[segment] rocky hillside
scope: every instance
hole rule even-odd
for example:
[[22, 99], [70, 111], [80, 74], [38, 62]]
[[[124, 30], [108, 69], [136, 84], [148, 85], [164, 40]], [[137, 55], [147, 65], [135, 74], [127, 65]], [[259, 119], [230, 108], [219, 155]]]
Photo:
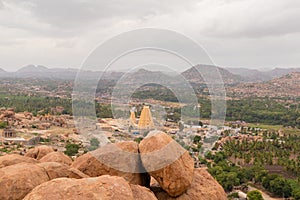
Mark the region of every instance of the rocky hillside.
[[300, 72], [295, 72], [288, 74], [278, 78], [273, 79], [269, 81], [260, 83], [248, 83], [240, 84], [235, 87], [231, 88], [228, 88], [228, 93], [243, 96], [256, 96], [263, 97], [267, 96], [272, 97], [299, 97], [300, 95]]
[[206, 74], [212, 77], [214, 77], [214, 74], [217, 68], [225, 84], [235, 84], [243, 81], [242, 77], [238, 75], [236, 75], [223, 68], [209, 65], [197, 65], [183, 72], [182, 75], [190, 82], [200, 84], [205, 84], [205, 82], [202, 76], [199, 75], [199, 72]]
[[295, 72], [300, 72], [300, 68], [277, 68], [270, 70], [263, 71], [255, 69], [239, 68], [226, 68], [228, 71], [234, 74], [241, 76], [245, 82], [260, 82], [267, 81], [271, 80], [275, 78], [278, 78], [287, 74]]
[[[18, 155], [7, 155], [0, 157], [0, 200], [41, 200], [45, 199], [49, 200], [66, 199], [79, 200], [83, 199], [88, 200], [104, 199], [109, 200], [163, 200], [167, 199], [190, 200], [227, 200], [226, 194], [222, 188], [205, 169], [194, 169], [194, 163], [188, 152], [186, 151], [169, 136], [162, 132], [152, 132], [148, 137], [142, 140], [140, 144], [133, 142], [122, 142], [103, 146], [96, 150], [83, 155], [79, 157], [74, 161], [62, 153], [56, 152], [51, 148], [46, 146], [39, 146], [30, 150], [24, 156]], [[171, 157], [175, 155], [179, 156], [173, 162]], [[150, 176], [152, 180], [150, 184]]]

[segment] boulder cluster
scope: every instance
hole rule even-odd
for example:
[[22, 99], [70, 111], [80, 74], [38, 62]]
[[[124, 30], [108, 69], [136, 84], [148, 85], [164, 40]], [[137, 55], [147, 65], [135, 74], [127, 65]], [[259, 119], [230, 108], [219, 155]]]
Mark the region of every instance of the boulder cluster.
[[[70, 116], [68, 115], [58, 115], [60, 116], [52, 115], [42, 115], [38, 114], [38, 116], [34, 117], [32, 113], [28, 112], [15, 112], [14, 108], [0, 108], [0, 120], [3, 121], [7, 121], [9, 125], [15, 128], [21, 129], [26, 128], [30, 128], [34, 125], [35, 126], [40, 130], [44, 130], [48, 129], [52, 126], [56, 126], [61, 127], [68, 128], [73, 125], [69, 122]], [[58, 113], [56, 109], [60, 110], [65, 108], [60, 107], [62, 108], [54, 108], [51, 110], [55, 113]]]
[[39, 200], [45, 199], [50, 200], [65, 199], [80, 200], [84, 199], [91, 200], [101, 199], [112, 200], [163, 200], [167, 199], [190, 200], [226, 200], [226, 194], [223, 189], [210, 175], [204, 168], [194, 169], [194, 163], [188, 152], [186, 151], [169, 136], [162, 132], [155, 132], [150, 134], [138, 144], [134, 142], [129, 141], [106, 145], [94, 151], [84, 154], [73, 161], [67, 156], [60, 152], [55, 152], [51, 147], [43, 146], [39, 146], [32, 149], [23, 156], [19, 155], [8, 155], [0, 157], [0, 199], [7, 200], [17, 200], [21, 199], [30, 200]]

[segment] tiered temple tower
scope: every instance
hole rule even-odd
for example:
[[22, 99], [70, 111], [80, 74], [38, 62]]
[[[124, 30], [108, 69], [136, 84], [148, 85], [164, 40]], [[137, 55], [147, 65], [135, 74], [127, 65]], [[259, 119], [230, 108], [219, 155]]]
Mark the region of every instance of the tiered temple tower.
[[141, 113], [139, 121], [138, 126], [139, 129], [143, 129], [154, 128], [154, 125], [151, 113], [149, 106], [144, 106]]
[[135, 112], [134, 111], [130, 111], [130, 121], [131, 125], [136, 126], [136, 121]]

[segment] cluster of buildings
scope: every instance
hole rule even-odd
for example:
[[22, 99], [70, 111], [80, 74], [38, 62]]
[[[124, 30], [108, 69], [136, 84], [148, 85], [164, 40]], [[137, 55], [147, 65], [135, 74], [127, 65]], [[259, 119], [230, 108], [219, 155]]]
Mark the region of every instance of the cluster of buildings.
[[32, 145], [36, 143], [37, 139], [41, 137], [47, 141], [49, 137], [48, 132], [62, 132], [61, 136], [66, 132], [70, 133], [74, 132], [74, 123], [72, 117], [68, 115], [45, 115], [33, 116], [32, 113], [26, 112], [15, 113], [14, 109], [10, 108], [7, 109], [3, 108], [0, 111], [0, 120], [1, 124], [0, 135], [0, 145], [4, 146], [12, 144], [25, 145]]

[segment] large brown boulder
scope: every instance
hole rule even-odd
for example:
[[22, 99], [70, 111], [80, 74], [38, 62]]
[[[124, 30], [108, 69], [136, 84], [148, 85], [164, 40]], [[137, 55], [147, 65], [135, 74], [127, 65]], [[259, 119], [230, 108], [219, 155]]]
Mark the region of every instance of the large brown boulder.
[[40, 162], [32, 158], [26, 157], [16, 154], [11, 154], [9, 155], [1, 156], [0, 159], [0, 168], [16, 164], [24, 162], [22, 163], [30, 163], [34, 164]]
[[71, 165], [72, 163], [72, 159], [68, 157], [68, 156], [61, 152], [51, 152], [44, 156], [40, 159], [40, 162], [56, 162], [68, 165]]
[[139, 168], [142, 168], [138, 151], [138, 144], [134, 142], [121, 142], [114, 144], [108, 144], [96, 150], [83, 155], [79, 157], [73, 162], [72, 167], [73, 167], [92, 177], [95, 177], [103, 175], [119, 176], [124, 178], [127, 181], [132, 184], [136, 184], [144, 186], [149, 186], [150, 180], [150, 176], [146, 173], [137, 173], [143, 170]]
[[130, 185], [133, 195], [134, 199], [137, 200], [157, 200], [157, 199], [153, 192], [149, 189], [148, 188], [137, 185], [130, 184], [132, 185]]
[[43, 157], [49, 153], [54, 152], [54, 149], [51, 147], [45, 145], [41, 145], [29, 150], [25, 155], [25, 157], [29, 157], [34, 158], [38, 160], [39, 160]]
[[59, 163], [53, 162], [46, 162], [44, 163], [33, 164], [31, 163], [20, 163], [1, 168], [0, 171], [0, 199], [3, 200], [9, 199], [10, 200], [15, 200], [22, 199], [34, 188], [39, 185], [52, 179], [63, 177], [80, 179], [81, 178], [85, 178], [89, 177], [78, 170], [70, 167], [70, 166]]
[[150, 133], [146, 138], [142, 140], [139, 146], [139, 150], [141, 155], [141, 159], [144, 166], [148, 173], [155, 178], [163, 189], [171, 196], [175, 197], [180, 195], [185, 192], [190, 185], [193, 179], [194, 162], [192, 158], [186, 150], [184, 149], [169, 136], [164, 133], [159, 131], [155, 131]]
[[220, 184], [208, 173], [206, 169], [198, 168], [200, 169], [195, 169], [194, 174], [194, 179], [191, 185], [185, 193], [184, 193], [180, 196], [176, 198], [171, 197], [164, 191], [161, 188], [157, 187], [153, 187], [152, 189], [158, 199], [159, 200], [174, 200], [172, 199], [179, 200], [227, 200], [227, 196], [224, 190]]
[[132, 192], [130, 187], [128, 183], [124, 179], [120, 177], [115, 177], [106, 175], [99, 177], [93, 178], [75, 179], [61, 178], [50, 181], [40, 185], [30, 192], [23, 200], [45, 200], [43, 199], [52, 200], [84, 200], [100, 200], [98, 199], [107, 200], [134, 200]]
[[67, 165], [61, 163], [53, 162], [45, 162], [43, 163], [38, 164], [38, 166], [43, 167], [46, 171], [48, 175], [50, 180], [53, 179], [64, 177], [69, 178], [75, 178], [77, 179], [90, 177], [80, 171]]
[[18, 164], [12, 165], [0, 169], [0, 200], [16, 200], [23, 199], [32, 189], [41, 184], [48, 181], [49, 178], [44, 168], [34, 164], [26, 163], [22, 163]]

